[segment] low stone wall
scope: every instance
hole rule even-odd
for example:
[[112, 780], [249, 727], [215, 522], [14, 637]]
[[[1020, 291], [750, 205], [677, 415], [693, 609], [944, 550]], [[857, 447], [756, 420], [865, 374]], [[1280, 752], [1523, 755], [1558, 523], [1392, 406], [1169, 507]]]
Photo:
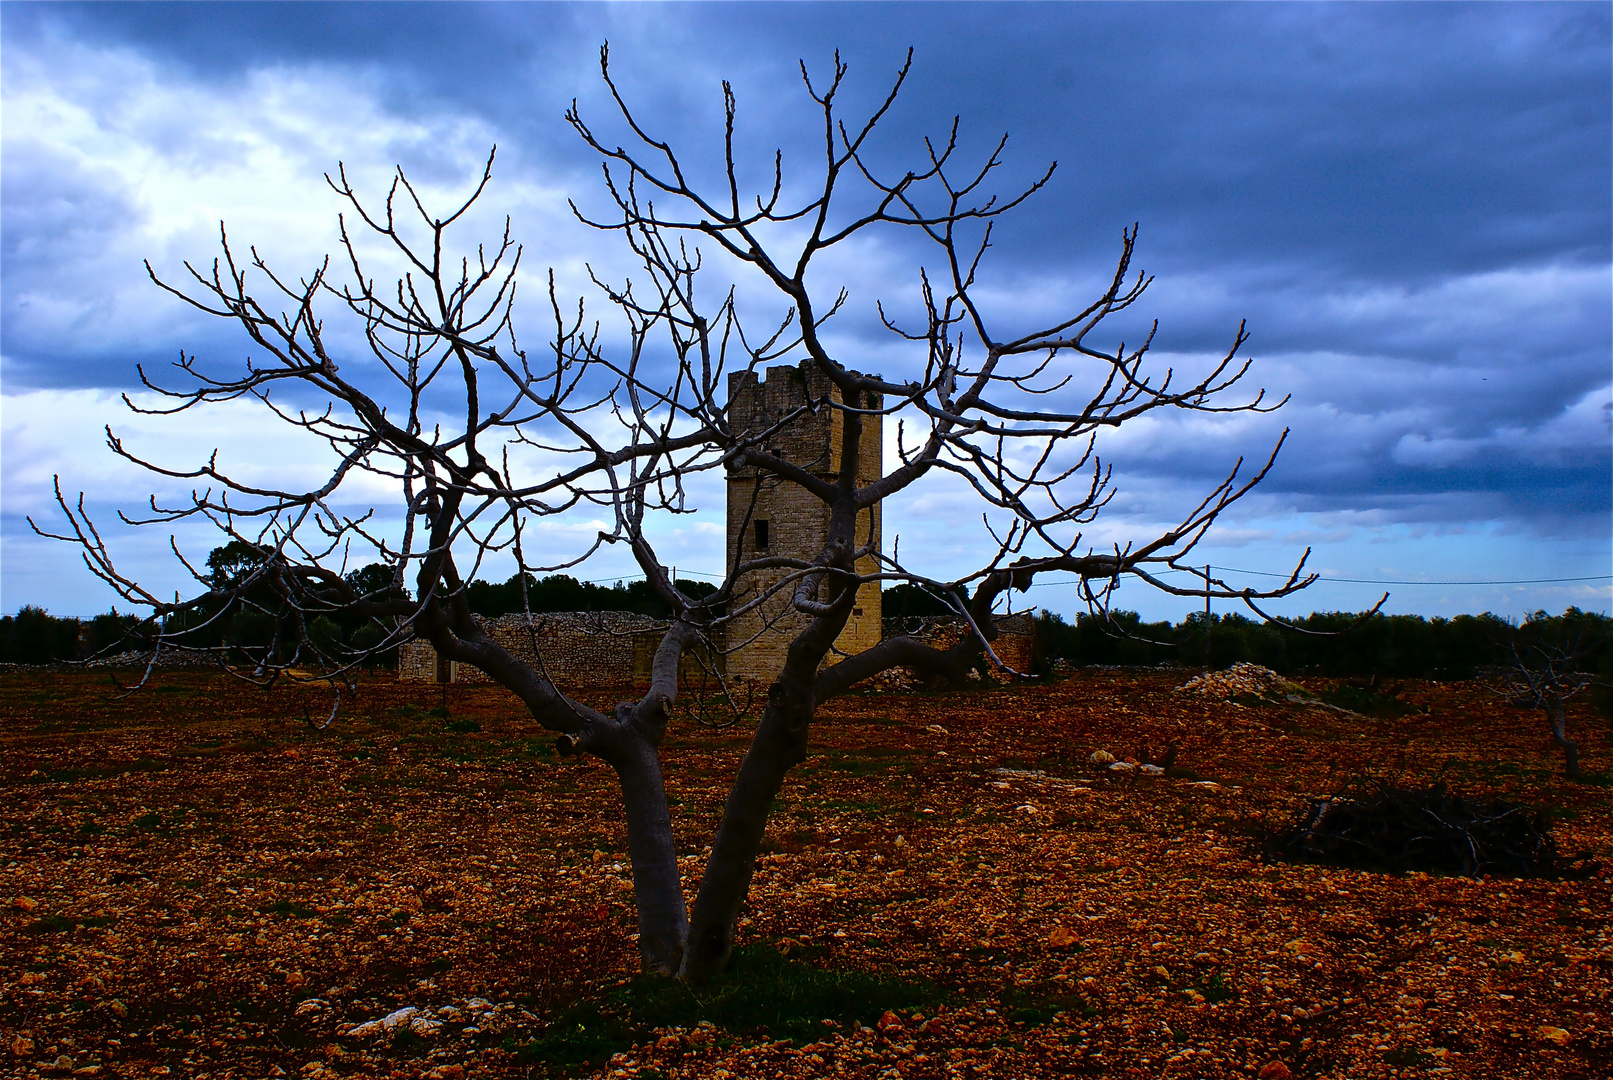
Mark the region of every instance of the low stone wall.
[[[576, 688], [648, 686], [655, 652], [665, 634], [665, 627], [649, 617], [628, 612], [563, 612], [532, 615], [512, 614], [481, 622], [487, 635], [513, 655], [543, 672], [563, 692]], [[419, 638], [399, 647], [399, 680], [489, 685], [493, 680], [472, 665], [440, 660], [430, 643]], [[698, 658], [686, 653], [680, 669], [680, 679], [699, 682], [702, 672]]]
[[[999, 635], [990, 645], [1001, 664], [986, 661], [991, 673], [998, 678], [1014, 677], [1004, 667], [1020, 674], [1030, 674], [1033, 661], [1032, 652], [1034, 617], [1028, 613], [996, 616], [995, 623]], [[961, 618], [953, 616], [886, 619], [886, 637], [904, 635], [914, 637], [936, 649], [947, 649], [956, 644], [968, 629]]]
[[[624, 686], [634, 683], [641, 667], [644, 681], [648, 681], [650, 657], [663, 632], [650, 617], [624, 612], [568, 612], [527, 615], [518, 614], [480, 621], [489, 637], [513, 655], [544, 672], [557, 687]], [[435, 649], [426, 641], [417, 638], [399, 649], [399, 680], [486, 684], [493, 680], [472, 665], [451, 661], [440, 662]]]
[[398, 647], [397, 672], [400, 681], [439, 681], [437, 675], [437, 657], [435, 649], [428, 643], [421, 640], [411, 640]]
[[[521, 660], [538, 667], [562, 690], [608, 687], [648, 687], [654, 654], [664, 635], [664, 627], [648, 617], [626, 612], [570, 612], [533, 615], [529, 626], [525, 615], [509, 615], [481, 622], [490, 637]], [[398, 647], [398, 672], [400, 681], [490, 684], [493, 680], [471, 665], [441, 660], [430, 643], [418, 638]], [[1026, 614], [997, 617], [998, 638], [991, 645], [1005, 667], [1026, 675], [1031, 671], [1033, 617]], [[940, 650], [952, 647], [964, 633], [964, 624], [954, 617], [933, 617], [886, 621], [887, 636], [905, 632]], [[706, 669], [712, 666], [691, 654], [684, 655], [679, 678], [687, 685], [707, 685]], [[990, 672], [997, 678], [1013, 678], [1010, 672], [988, 661]], [[727, 667], [720, 655], [715, 658], [717, 671]]]

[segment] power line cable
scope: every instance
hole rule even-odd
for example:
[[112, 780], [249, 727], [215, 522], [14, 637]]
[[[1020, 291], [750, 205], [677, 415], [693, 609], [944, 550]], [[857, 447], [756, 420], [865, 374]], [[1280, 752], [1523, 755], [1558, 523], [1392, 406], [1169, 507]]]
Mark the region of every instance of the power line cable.
[[[1556, 578], [1447, 581], [1421, 581], [1390, 579], [1360, 579], [1343, 577], [1321, 576], [1317, 580], [1327, 582], [1407, 586], [1471, 586], [1564, 583], [1613, 580], [1606, 574]], [[1286, 579], [1289, 574], [1229, 567], [1217, 567], [1225, 572]], [[1044, 587], [1077, 583], [1078, 579], [1035, 581], [1032, 587]], [[678, 574], [720, 580], [723, 576], [679, 568]], [[627, 574], [581, 582], [588, 584], [633, 580]], [[1160, 571], [1160, 575], [1176, 573], [1185, 573], [1189, 571], [1172, 569]]]
[[[1610, 580], [1610, 575], [1591, 575], [1587, 576], [1538, 579], [1481, 580], [1465, 581], [1419, 581], [1384, 579], [1361, 579], [1325, 576], [1319, 576], [1317, 580], [1324, 582], [1357, 583], [1404, 586], [1468, 586], [1561, 583]], [[1290, 574], [1228, 567], [1215, 567], [1221, 571], [1286, 579]], [[1061, 579], [1034, 582], [1032, 587], [1038, 587], [1073, 584], [1080, 579]], [[1171, 569], [1158, 572], [1158, 576], [1176, 573], [1187, 573], [1191, 571]], [[1195, 577], [1203, 577], [1202, 573], [1195, 573]]]
[[[1319, 580], [1324, 581], [1389, 585], [1469, 586], [1486, 585], [1535, 584], [1609, 580], [1609, 575], [1591, 575], [1587, 576], [1540, 579], [1474, 580], [1466, 581], [1419, 581], [1384, 579], [1360, 579], [1322, 576]], [[1287, 574], [1227, 567], [1220, 567], [1228, 572], [1286, 578]]]

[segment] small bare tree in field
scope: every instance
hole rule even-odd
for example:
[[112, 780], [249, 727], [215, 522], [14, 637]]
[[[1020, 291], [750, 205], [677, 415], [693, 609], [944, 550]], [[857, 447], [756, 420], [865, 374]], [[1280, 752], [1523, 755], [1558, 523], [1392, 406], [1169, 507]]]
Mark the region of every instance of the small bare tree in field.
[[[553, 328], [542, 350], [526, 351], [511, 318], [520, 252], [508, 234], [464, 259], [450, 256], [451, 235], [489, 183], [492, 160], [468, 199], [443, 217], [430, 212], [400, 170], [383, 204], [366, 203], [340, 170], [331, 185], [346, 205], [339, 257], [294, 280], [230, 246], [181, 286], [157, 283], [197, 309], [237, 322], [260, 353], [224, 374], [182, 355], [179, 389], [147, 385], [172, 399], [172, 413], [247, 396], [330, 447], [332, 471], [313, 489], [246, 484], [214, 463], [178, 470], [139, 458], [109, 433], [112, 450], [156, 473], [204, 484], [180, 507], [151, 506], [140, 525], [208, 518], [246, 557], [234, 573], [196, 571], [197, 595], [171, 603], [120, 572], [82, 506], [61, 498], [69, 539], [124, 599], [149, 609], [156, 646], [247, 607], [273, 619], [273, 636], [238, 673], [246, 677], [339, 679], [368, 653], [416, 636], [512, 690], [567, 754], [594, 754], [616, 771], [626, 818], [644, 968], [702, 982], [726, 965], [770, 808], [789, 770], [804, 759], [817, 707], [861, 681], [898, 665], [956, 680], [992, 645], [994, 604], [1049, 570], [1076, 575], [1094, 606], [1128, 576], [1175, 595], [1255, 601], [1304, 588], [1303, 561], [1280, 587], [1258, 592], [1204, 580], [1189, 556], [1219, 515], [1264, 478], [1272, 459], [1243, 479], [1240, 462], [1171, 528], [1128, 545], [1093, 551], [1080, 536], [1112, 495], [1095, 439], [1149, 412], [1232, 413], [1274, 410], [1259, 390], [1229, 401], [1249, 366], [1235, 357], [1245, 334], [1196, 382], [1147, 369], [1148, 339], [1133, 348], [1098, 341], [1104, 320], [1138, 302], [1150, 280], [1131, 268], [1136, 231], [1125, 231], [1113, 279], [1093, 302], [1044, 326], [1004, 328], [976, 294], [993, 222], [1042, 188], [1053, 170], [1006, 199], [985, 194], [1003, 145], [969, 168], [956, 164], [956, 124], [907, 171], [886, 175], [868, 159], [870, 140], [902, 88], [912, 55], [873, 114], [848, 124], [835, 107], [847, 71], [838, 58], [827, 86], [802, 78], [821, 118], [821, 156], [805, 184], [786, 185], [778, 155], [762, 195], [745, 198], [734, 153], [735, 98], [725, 83], [724, 177], [708, 191], [694, 183], [678, 151], [642, 127], [615, 85], [602, 50], [602, 70], [633, 148], [615, 147], [573, 108], [566, 119], [603, 162], [609, 214], [579, 219], [620, 234], [641, 268], [630, 283], [597, 282], [617, 323], [614, 338], [548, 287]], [[573, 568], [605, 545], [624, 545], [670, 612], [648, 693], [605, 714], [569, 697], [543, 671], [490, 640], [467, 604], [466, 586], [489, 556], [512, 554], [523, 572]], [[778, 596], [801, 617], [730, 792], [692, 905], [682, 893], [659, 748], [674, 713], [681, 654], [711, 646], [722, 626]], [[830, 539], [812, 560], [734, 554], [715, 593], [696, 598], [679, 589], [653, 547], [653, 522], [693, 511], [690, 482], [739, 468], [807, 491], [827, 510]], [[825, 340], [824, 328], [848, 294], [809, 275], [827, 253], [880, 230], [916, 233], [935, 258], [913, 272], [919, 323], [885, 322], [917, 359], [897, 378], [863, 374]], [[856, 530], [859, 512], [937, 476], [959, 481], [979, 497], [988, 518], [978, 570], [954, 581], [924, 576]], [[780, 360], [809, 364], [836, 389], [806, 409], [838, 411], [839, 475], [826, 479], [772, 452], [774, 438], [796, 415], [744, 427], [731, 422], [724, 377]], [[974, 631], [945, 651], [899, 635], [849, 657], [831, 655], [859, 585], [912, 582], [946, 598], [971, 585], [972, 601], [958, 613]], [[745, 323], [731, 283], [705, 288], [700, 245], [777, 296], [778, 315], [761, 334]], [[899, 462], [873, 482], [858, 482], [859, 434], [873, 412], [903, 420]], [[401, 527], [378, 515], [345, 513], [337, 500], [359, 479], [393, 488]], [[534, 537], [569, 517], [609, 522], [583, 550], [559, 556]], [[367, 648], [331, 648], [310, 627], [331, 614], [372, 620]], [[359, 239], [380, 243], [405, 271], [383, 287], [367, 271]], [[327, 307], [357, 328], [338, 349], [321, 319]], [[388, 572], [343, 576], [358, 549]], [[1200, 575], [1181, 587], [1159, 576], [1172, 569]]]
[[1578, 743], [1568, 733], [1565, 702], [1596, 685], [1596, 678], [1587, 668], [1603, 643], [1598, 638], [1603, 626], [1593, 617], [1584, 619], [1575, 608], [1557, 619], [1536, 611], [1504, 641], [1503, 647], [1510, 659], [1499, 668], [1497, 692], [1515, 704], [1543, 712], [1552, 741], [1564, 752], [1565, 777], [1576, 782], [1581, 778]]

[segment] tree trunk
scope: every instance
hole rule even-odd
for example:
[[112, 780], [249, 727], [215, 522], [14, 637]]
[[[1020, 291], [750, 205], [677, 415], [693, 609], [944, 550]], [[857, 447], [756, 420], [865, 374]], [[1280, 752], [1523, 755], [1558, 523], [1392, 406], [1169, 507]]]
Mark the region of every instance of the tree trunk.
[[736, 922], [746, 896], [772, 804], [789, 770], [804, 759], [812, 711], [810, 692], [786, 697], [783, 678], [774, 689], [723, 809], [724, 813], [693, 908], [686, 951], [680, 977], [695, 984], [706, 982], [725, 968], [733, 951]]
[[1581, 776], [1578, 757], [1578, 749], [1576, 741], [1568, 737], [1566, 730], [1566, 718], [1561, 699], [1554, 699], [1548, 703], [1547, 710], [1553, 741], [1562, 748], [1565, 754], [1565, 774], [1568, 779], [1578, 781]]
[[671, 976], [682, 968], [688, 934], [688, 918], [658, 751], [678, 688], [678, 668], [683, 651], [699, 636], [696, 627], [678, 620], [671, 626], [656, 649], [649, 692], [638, 702], [619, 704], [614, 723], [593, 728], [600, 736], [598, 747], [589, 748], [611, 764], [618, 777], [623, 797], [639, 927], [642, 970]]
[[632, 730], [607, 758], [617, 775], [622, 793], [638, 923], [642, 971], [671, 975], [680, 969], [688, 932], [688, 920], [657, 746]]

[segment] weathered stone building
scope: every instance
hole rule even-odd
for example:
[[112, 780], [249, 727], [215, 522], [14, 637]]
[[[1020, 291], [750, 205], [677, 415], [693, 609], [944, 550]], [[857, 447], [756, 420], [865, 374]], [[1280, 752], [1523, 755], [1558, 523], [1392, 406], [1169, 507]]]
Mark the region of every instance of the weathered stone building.
[[[530, 627], [524, 615], [508, 615], [485, 623], [493, 639], [527, 662], [536, 661], [562, 691], [570, 688], [648, 686], [651, 661], [665, 629], [646, 616], [623, 612], [572, 612], [534, 615]], [[736, 430], [763, 431], [800, 409], [810, 409], [784, 426], [769, 440], [767, 449], [830, 480], [839, 474], [844, 413], [826, 403], [842, 401], [839, 390], [811, 365], [769, 367], [763, 380], [750, 372], [730, 375], [729, 419]], [[771, 555], [811, 561], [827, 546], [829, 508], [794, 483], [735, 468], [727, 473], [727, 563]], [[785, 588], [754, 611], [735, 617], [715, 644], [729, 654], [684, 658], [683, 678], [700, 680], [703, 668], [718, 668], [730, 679], [770, 682], [780, 672], [790, 642], [808, 620], [791, 607], [792, 588]], [[851, 615], [826, 664], [877, 645], [885, 633], [879, 582], [862, 586]], [[489, 683], [488, 676], [471, 666], [440, 660], [429, 643], [417, 639], [399, 649], [399, 678], [406, 680]], [[1003, 663], [1019, 673], [1031, 670], [1030, 616], [999, 617], [1000, 636], [993, 647]], [[882, 476], [882, 417], [865, 414], [858, 459], [858, 484], [867, 484]], [[923, 619], [889, 629], [894, 633], [911, 633], [942, 649], [956, 643], [963, 629], [960, 620]], [[746, 575], [738, 585], [736, 608], [792, 573], [789, 569], [770, 569]], [[880, 544], [881, 512], [878, 505], [859, 514], [857, 545]], [[868, 556], [857, 563], [860, 573], [877, 572], [877, 562]], [[879, 409], [878, 396], [861, 407]]]
[[[844, 414], [825, 402], [842, 402], [840, 391], [812, 365], [769, 367], [763, 380], [751, 372], [733, 373], [729, 382], [729, 418], [735, 430], [762, 431], [805, 405], [814, 408], [779, 430], [767, 449], [829, 480], [839, 475]], [[763, 476], [753, 469], [732, 469], [727, 476], [727, 562], [771, 555], [811, 561], [822, 552], [828, 540], [829, 510], [819, 499], [789, 481]], [[809, 619], [791, 608], [791, 588], [787, 587], [750, 613], [735, 618], [726, 630], [730, 650], [726, 671], [729, 677], [769, 682], [781, 670], [789, 643]], [[881, 588], [877, 582], [862, 586], [850, 618], [826, 663], [878, 644], [882, 634]], [[857, 482], [865, 485], [882, 476], [882, 416], [864, 415], [858, 455]], [[791, 573], [787, 568], [753, 572], [741, 580], [736, 605], [760, 595]], [[880, 510], [877, 505], [858, 515], [857, 546], [880, 543]], [[859, 561], [856, 568], [863, 573], [877, 572], [877, 562], [871, 557]], [[879, 409], [878, 395], [860, 407]]]

